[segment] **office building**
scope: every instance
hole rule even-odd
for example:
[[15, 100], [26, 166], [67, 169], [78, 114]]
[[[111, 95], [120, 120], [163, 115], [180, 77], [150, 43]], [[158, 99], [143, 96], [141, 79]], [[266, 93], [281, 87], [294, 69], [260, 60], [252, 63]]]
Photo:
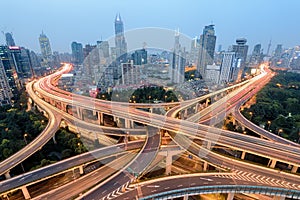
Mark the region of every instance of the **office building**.
[[5, 37], [7, 46], [15, 46], [15, 44], [14, 40], [12, 36], [12, 33], [5, 33]]
[[136, 50], [131, 56], [132, 61], [133, 59], [133, 64], [136, 65], [140, 65], [147, 64], [147, 51], [144, 49], [140, 49], [142, 50]]
[[278, 44], [275, 50], [275, 52], [274, 57], [277, 58], [281, 58], [282, 52], [283, 54], [283, 49], [282, 44]]
[[0, 46], [0, 57], [4, 70], [7, 80], [8, 84], [13, 95], [12, 99], [14, 100], [18, 99], [19, 94], [18, 92], [22, 87], [22, 86], [18, 77], [18, 73], [17, 73], [15, 64], [14, 64], [12, 56], [8, 47], [6, 46]]
[[180, 39], [180, 35], [179, 31], [176, 31], [175, 34], [175, 40], [174, 49], [172, 53], [171, 60], [171, 66], [170, 64], [169, 72], [171, 83], [182, 83], [184, 82], [184, 78], [186, 61], [186, 54], [185, 49], [181, 47], [179, 40]]
[[108, 41], [97, 41], [97, 46], [103, 53], [103, 57], [105, 58], [109, 58], [109, 45]]
[[43, 59], [43, 64], [48, 65], [49, 65], [49, 64], [52, 60], [52, 52], [50, 42], [47, 36], [42, 32], [42, 34], [40, 34], [39, 38], [39, 42], [42, 55]]
[[233, 77], [233, 74], [236, 62], [236, 53], [234, 52], [222, 52], [222, 59], [220, 71], [220, 75], [218, 83], [221, 84], [225, 84], [232, 81]]
[[8, 82], [8, 79], [6, 75], [4, 67], [1, 60], [0, 61], [0, 106], [9, 105], [12, 103], [13, 94], [11, 90], [10, 86]]
[[127, 61], [127, 44], [125, 40], [124, 31], [124, 25], [122, 20], [120, 14], [117, 14], [115, 20], [115, 40], [116, 56], [117, 62], [121, 63]]
[[72, 55], [72, 60], [75, 65], [79, 65], [83, 63], [84, 58], [83, 47], [81, 43], [78, 43], [74, 41], [74, 43], [73, 41], [71, 45]]
[[217, 84], [219, 83], [220, 71], [220, 66], [214, 64], [212, 65], [207, 65], [206, 70], [205, 76], [205, 80], [207, 84]]
[[236, 44], [232, 46], [232, 51], [235, 52], [237, 61], [238, 61], [236, 69], [237, 70], [239, 71], [233, 72], [237, 75], [234, 75], [236, 78], [235, 82], [236, 80], [237, 82], [241, 81], [242, 75], [243, 74], [246, 63], [247, 56], [248, 50], [248, 45], [246, 45], [247, 41], [245, 38], [240, 38], [236, 40]]
[[200, 43], [200, 39], [196, 37], [192, 40], [191, 44], [191, 48], [189, 58], [189, 62], [194, 65], [197, 66], [198, 62], [199, 50]]
[[203, 29], [203, 33], [200, 37], [199, 46], [199, 53], [197, 67], [197, 71], [203, 76], [201, 77], [205, 77], [205, 69], [207, 65], [211, 65], [213, 64], [216, 41], [216, 37], [215, 34], [214, 25], [208, 25]]

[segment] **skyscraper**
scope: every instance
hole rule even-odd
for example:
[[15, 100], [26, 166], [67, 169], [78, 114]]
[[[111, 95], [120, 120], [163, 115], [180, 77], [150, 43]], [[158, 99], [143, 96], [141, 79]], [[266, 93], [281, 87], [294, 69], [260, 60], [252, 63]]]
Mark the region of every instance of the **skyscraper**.
[[12, 36], [12, 33], [5, 33], [6, 42], [7, 46], [15, 46], [15, 44], [14, 40]]
[[179, 31], [176, 31], [175, 34], [175, 40], [174, 49], [172, 54], [171, 65], [169, 71], [170, 78], [172, 83], [182, 83], [184, 82], [184, 78], [186, 59], [186, 55], [184, 48], [182, 48], [179, 41], [180, 37], [180, 35]]
[[0, 58], [3, 65], [6, 77], [7, 77], [7, 81], [13, 95], [13, 99], [15, 99], [15, 101], [18, 97], [18, 90], [21, 89], [21, 85], [18, 78], [18, 72], [17, 74], [16, 68], [14, 64], [13, 59], [10, 52], [9, 48], [6, 46], [0, 46]]
[[72, 53], [73, 63], [77, 65], [82, 64], [84, 59], [83, 48], [83, 47], [81, 43], [73, 42], [72, 41], [71, 47]]
[[262, 44], [259, 44], [255, 45], [250, 59], [250, 63], [254, 65], [256, 64], [260, 64], [262, 60], [261, 45]]
[[215, 34], [214, 25], [208, 25], [203, 29], [203, 33], [200, 37], [199, 50], [199, 54], [197, 66], [197, 71], [203, 76], [201, 77], [205, 77], [205, 69], [207, 65], [212, 65], [213, 63], [215, 48], [216, 42], [216, 38]]
[[232, 81], [233, 77], [233, 74], [236, 63], [236, 53], [234, 52], [222, 52], [223, 58], [222, 58], [220, 74], [219, 81], [219, 83], [223, 84]]
[[13, 94], [9, 85], [7, 76], [6, 75], [4, 67], [1, 60], [0, 61], [0, 106], [7, 105], [11, 104], [11, 100], [13, 96]]
[[136, 50], [132, 55], [133, 64], [136, 65], [148, 64], [147, 63], [147, 51], [144, 49], [139, 49], [141, 50]]
[[40, 34], [39, 40], [41, 52], [43, 57], [43, 61], [46, 65], [47, 64], [52, 60], [52, 51], [51, 49], [50, 42], [47, 36], [42, 32], [42, 34]]
[[117, 14], [115, 20], [115, 41], [116, 53], [116, 57], [118, 62], [126, 62], [127, 52], [127, 44], [125, 40], [124, 33], [124, 27], [123, 22], [121, 18], [120, 14]]
[[236, 45], [233, 45], [232, 47], [232, 51], [236, 53], [236, 58], [238, 61], [237, 68], [235, 74], [236, 72], [236, 80], [234, 81], [240, 81], [243, 73], [244, 71], [245, 66], [247, 57], [248, 49], [248, 45], [246, 45], [247, 41], [245, 38], [240, 38], [236, 39]]
[[199, 47], [200, 39], [196, 37], [192, 40], [191, 44], [191, 48], [189, 56], [189, 62], [197, 66], [199, 53]]

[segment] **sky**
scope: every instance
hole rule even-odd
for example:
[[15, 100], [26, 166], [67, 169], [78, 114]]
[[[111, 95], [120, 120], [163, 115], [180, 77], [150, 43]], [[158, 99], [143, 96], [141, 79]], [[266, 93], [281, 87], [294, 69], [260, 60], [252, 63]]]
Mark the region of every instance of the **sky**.
[[[201, 34], [205, 25], [215, 24], [215, 31], [217, 38], [217, 46], [220, 45], [226, 50], [228, 46], [234, 44], [236, 39], [243, 37], [247, 39], [251, 51], [254, 45], [260, 43], [262, 44], [262, 48], [266, 51], [269, 41], [272, 40], [271, 50], [274, 50], [277, 44], [282, 44], [286, 48], [295, 46], [300, 44], [300, 17], [298, 9], [300, 8], [300, 0], [184, 0], [108, 0], [6, 0], [1, 0], [0, 9], [0, 30], [4, 32], [12, 32], [16, 44], [40, 52], [38, 37], [42, 31], [48, 36], [53, 51], [66, 52], [71, 52], [71, 45], [72, 41], [80, 42], [84, 45], [88, 43], [95, 44], [97, 40], [105, 40], [112, 37], [114, 33], [114, 22], [116, 14], [120, 12], [126, 31], [148, 27], [156, 27], [173, 30], [178, 29], [188, 37], [193, 38]], [[0, 33], [0, 44], [4, 44], [5, 40], [4, 35]]]

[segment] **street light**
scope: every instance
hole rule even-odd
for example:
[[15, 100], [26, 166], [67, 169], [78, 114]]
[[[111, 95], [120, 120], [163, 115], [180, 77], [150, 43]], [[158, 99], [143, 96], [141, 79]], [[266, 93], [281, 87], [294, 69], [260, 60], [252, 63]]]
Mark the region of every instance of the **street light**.
[[280, 128], [279, 130], [278, 128], [278, 136], [280, 132], [281, 134], [283, 131], [284, 130]]
[[165, 95], [164, 98], [165, 98], [165, 102], [166, 102], [166, 98], [169, 96]]
[[268, 131], [270, 129], [271, 121], [267, 121], [268, 127]]
[[148, 98], [149, 100], [149, 104], [150, 102], [151, 96], [149, 94]]
[[24, 137], [24, 142], [25, 140], [26, 146], [28, 144], [26, 138], [28, 135], [26, 132], [23, 137]]
[[251, 112], [249, 112], [250, 116], [250, 122], [252, 119], [253, 113]]

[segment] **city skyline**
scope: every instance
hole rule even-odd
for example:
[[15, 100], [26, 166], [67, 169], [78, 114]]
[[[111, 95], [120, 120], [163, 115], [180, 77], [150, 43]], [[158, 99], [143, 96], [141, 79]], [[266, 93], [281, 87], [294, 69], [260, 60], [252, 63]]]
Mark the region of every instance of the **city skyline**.
[[[217, 39], [217, 46], [221, 44], [225, 50], [231, 45], [235, 43], [236, 38], [242, 37], [247, 38], [250, 52], [255, 44], [261, 43], [265, 53], [270, 40], [272, 40], [271, 51], [274, 51], [277, 44], [283, 44], [284, 48], [292, 47], [298, 44], [297, 38], [298, 28], [294, 25], [299, 19], [293, 15], [291, 18], [291, 13], [296, 12], [297, 6], [300, 2], [293, 0], [289, 1], [290, 4], [283, 2], [273, 2], [269, 0], [261, 2], [257, 0], [253, 1], [240, 2], [233, 0], [223, 3], [216, 1], [205, 2], [201, 1], [192, 1], [188, 3], [176, 3], [152, 1], [143, 3], [140, 10], [131, 5], [138, 5], [138, 0], [132, 0], [124, 2], [120, 1], [112, 1], [108, 3], [99, 2], [94, 0], [72, 2], [69, 0], [59, 1], [43, 1], [31, 0], [24, 2], [3, 2], [3, 6], [13, 8], [14, 12], [12, 12], [8, 9], [0, 13], [2, 17], [10, 16], [10, 21], [4, 21], [0, 28], [4, 32], [12, 32], [16, 45], [25, 46], [35, 51], [40, 52], [38, 41], [39, 34], [44, 31], [50, 39], [53, 51], [66, 52], [71, 52], [70, 44], [75, 40], [83, 44], [95, 44], [97, 40], [106, 40], [114, 35], [113, 23], [117, 13], [121, 13], [122, 19], [125, 23], [125, 32], [133, 29], [147, 27], [156, 27], [174, 30], [179, 28], [180, 32], [192, 38], [201, 34], [203, 27], [212, 23], [215, 27]], [[5, 37], [1, 34], [0, 41], [1, 45], [5, 43]]]

